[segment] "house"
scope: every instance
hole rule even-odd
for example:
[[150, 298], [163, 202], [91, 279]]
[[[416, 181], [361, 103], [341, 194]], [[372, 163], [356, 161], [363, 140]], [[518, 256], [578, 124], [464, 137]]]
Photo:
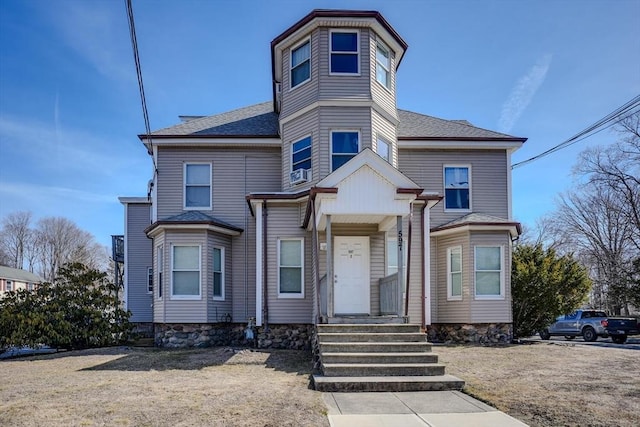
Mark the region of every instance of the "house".
[[35, 274], [25, 270], [7, 267], [8, 266], [0, 266], [0, 298], [2, 298], [6, 292], [14, 291], [18, 291], [19, 289], [30, 290], [36, 289], [38, 285], [44, 281], [43, 279]]
[[433, 340], [508, 341], [512, 334], [510, 275], [512, 243], [520, 233], [520, 225], [511, 218], [511, 155], [526, 139], [479, 128], [464, 120], [447, 120], [396, 108], [396, 72], [409, 46], [380, 13], [372, 11], [314, 10], [271, 41], [273, 100], [213, 116], [183, 117], [181, 123], [139, 137], [152, 157], [153, 173], [146, 197], [120, 197], [125, 212], [124, 261], [125, 306], [133, 312], [132, 322], [152, 328], [158, 346], [200, 346], [246, 342], [255, 330], [260, 347], [309, 348], [318, 324], [406, 322], [420, 327]]

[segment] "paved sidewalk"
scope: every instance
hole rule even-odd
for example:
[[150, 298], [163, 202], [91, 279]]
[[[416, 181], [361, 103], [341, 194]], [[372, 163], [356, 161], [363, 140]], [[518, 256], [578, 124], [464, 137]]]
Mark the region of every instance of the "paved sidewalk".
[[526, 427], [527, 425], [459, 391], [426, 391], [424, 392], [388, 392], [324, 393], [323, 397], [328, 407], [328, 418], [331, 427], [443, 427], [447, 426], [464, 427]]

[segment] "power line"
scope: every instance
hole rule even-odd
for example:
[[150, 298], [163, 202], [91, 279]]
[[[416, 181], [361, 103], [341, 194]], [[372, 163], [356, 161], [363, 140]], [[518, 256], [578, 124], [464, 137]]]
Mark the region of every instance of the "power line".
[[640, 112], [640, 94], [629, 101], [577, 134], [557, 145], [537, 155], [523, 161], [513, 164], [511, 168], [514, 169], [539, 159], [567, 147], [596, 134], [610, 127], [632, 115]]

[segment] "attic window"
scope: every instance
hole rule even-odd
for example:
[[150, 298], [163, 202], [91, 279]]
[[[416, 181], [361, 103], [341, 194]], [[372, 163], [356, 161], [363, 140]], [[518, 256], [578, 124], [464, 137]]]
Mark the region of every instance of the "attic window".
[[291, 88], [293, 88], [309, 80], [310, 80], [310, 40], [307, 41], [291, 50]]
[[358, 31], [331, 31], [330, 36], [330, 74], [359, 74], [359, 60]]

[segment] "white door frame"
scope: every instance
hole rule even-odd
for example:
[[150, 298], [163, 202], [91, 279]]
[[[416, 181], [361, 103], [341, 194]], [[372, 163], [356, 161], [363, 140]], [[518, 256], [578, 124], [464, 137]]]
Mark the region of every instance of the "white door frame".
[[371, 310], [370, 297], [371, 290], [370, 279], [370, 241], [369, 236], [334, 236], [334, 267], [334, 310], [336, 315], [359, 314], [370, 314]]

